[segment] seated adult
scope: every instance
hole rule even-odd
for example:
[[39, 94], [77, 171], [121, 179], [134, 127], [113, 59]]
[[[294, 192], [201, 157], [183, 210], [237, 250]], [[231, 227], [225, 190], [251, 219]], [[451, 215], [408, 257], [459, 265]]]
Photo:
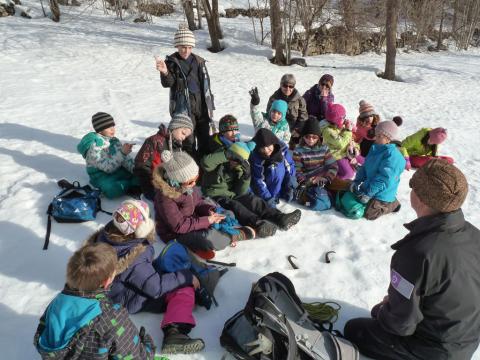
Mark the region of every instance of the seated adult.
[[375, 359], [406, 360], [412, 359], [439, 360], [466, 360], [471, 358], [479, 343], [480, 329], [480, 231], [464, 219], [461, 208], [468, 191], [468, 185], [465, 177], [459, 169], [443, 160], [432, 160], [414, 174], [410, 182], [410, 202], [417, 215], [417, 219], [404, 226], [411, 232], [391, 247], [395, 250], [391, 260], [391, 279], [387, 295], [381, 303], [373, 307], [370, 318], [359, 318], [348, 321], [344, 331], [345, 337], [357, 345], [361, 353]]
[[333, 76], [329, 74], [323, 74], [318, 83], [318, 84], [313, 85], [310, 89], [306, 91], [303, 97], [305, 99], [307, 110], [308, 115], [316, 117], [319, 121], [325, 119], [326, 112], [328, 105], [334, 103], [334, 95], [332, 91], [334, 80]]

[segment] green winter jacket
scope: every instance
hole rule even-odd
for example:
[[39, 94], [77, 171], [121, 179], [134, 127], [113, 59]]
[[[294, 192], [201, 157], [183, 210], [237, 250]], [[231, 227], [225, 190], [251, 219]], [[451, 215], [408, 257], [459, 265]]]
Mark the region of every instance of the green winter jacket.
[[434, 151], [434, 145], [430, 146], [431, 145], [425, 145], [421, 142], [428, 133], [433, 129], [429, 128], [422, 128], [422, 129], [404, 139], [402, 142], [402, 146], [409, 155], [424, 156], [435, 156]]
[[[210, 143], [215, 143], [217, 149], [213, 152], [203, 157], [200, 163], [200, 165], [204, 171], [201, 183], [203, 194], [212, 198], [220, 196], [230, 198], [242, 195], [248, 192], [250, 184], [250, 179], [245, 180], [241, 179], [242, 173], [241, 168], [231, 168], [228, 160], [225, 154], [226, 146], [221, 143], [217, 136], [214, 135], [211, 139]], [[210, 144], [210, 149], [212, 149], [212, 144]]]
[[[328, 146], [333, 157], [337, 160], [347, 157], [348, 148], [353, 138], [352, 131], [345, 129], [339, 129], [334, 125], [332, 125], [325, 120], [320, 122], [320, 127], [322, 132], [323, 144]], [[358, 143], [353, 146], [358, 147]]]

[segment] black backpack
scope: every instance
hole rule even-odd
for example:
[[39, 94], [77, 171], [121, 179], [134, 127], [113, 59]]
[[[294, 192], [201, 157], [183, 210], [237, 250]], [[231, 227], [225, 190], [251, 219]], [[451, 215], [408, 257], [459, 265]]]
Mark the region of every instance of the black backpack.
[[343, 338], [340, 333], [332, 330], [333, 326], [329, 324], [327, 330], [324, 323], [319, 323], [312, 320], [304, 308], [290, 280], [281, 273], [275, 272], [267, 275], [258, 280], [253, 286], [245, 308], [226, 321], [220, 340], [222, 346], [237, 359], [248, 360], [359, 360], [359, 352], [355, 345]]
[[64, 179], [56, 182], [63, 190], [57, 195], [54, 198], [47, 208], [47, 215], [48, 215], [46, 235], [43, 250], [47, 250], [48, 248], [51, 229], [51, 220], [52, 216], [58, 223], [75, 223], [95, 220], [98, 211], [111, 215], [112, 213], [105, 211], [101, 208], [100, 191], [92, 188], [88, 185], [82, 187], [78, 181], [74, 181], [73, 184]]

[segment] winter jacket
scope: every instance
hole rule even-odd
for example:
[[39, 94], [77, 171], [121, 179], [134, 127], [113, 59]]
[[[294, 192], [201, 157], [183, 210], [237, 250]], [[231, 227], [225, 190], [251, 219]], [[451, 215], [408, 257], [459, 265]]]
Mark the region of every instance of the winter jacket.
[[209, 147], [210, 153], [201, 158], [200, 165], [204, 172], [203, 173], [201, 182], [202, 192], [205, 195], [213, 198], [221, 196], [222, 197], [232, 198], [246, 194], [249, 190], [250, 184], [250, 178], [246, 179], [242, 179], [242, 173], [239, 169], [231, 167], [229, 161], [226, 157], [225, 153], [227, 146], [222, 143], [217, 133], [210, 138]]
[[[334, 125], [330, 123], [325, 120], [321, 120], [320, 125], [322, 132], [323, 144], [327, 145], [329, 148], [333, 157], [337, 160], [347, 157], [348, 151], [349, 146], [352, 141], [352, 131], [345, 129], [347, 128], [340, 129]], [[354, 146], [358, 148], [357, 144]]]
[[[161, 124], [157, 133], [147, 138], [140, 149], [135, 158], [135, 164], [134, 173], [139, 179], [142, 192], [153, 199], [154, 193], [154, 188], [152, 184], [152, 174], [154, 169], [161, 164], [161, 154], [165, 149], [169, 149], [170, 134], [167, 128], [164, 124]], [[181, 145], [176, 143], [175, 141], [172, 141], [172, 148], [175, 149], [181, 148]]]
[[109, 244], [116, 250], [119, 261], [116, 270], [116, 276], [109, 290], [108, 295], [113, 301], [121, 304], [132, 314], [141, 311], [148, 300], [157, 299], [178, 288], [192, 285], [192, 275], [188, 270], [184, 270], [173, 273], [158, 274], [152, 264], [156, 252], [148, 239], [134, 239], [122, 241], [118, 241], [109, 234], [109, 229], [114, 226], [111, 221], [107, 226], [93, 235], [88, 241], [89, 243], [103, 242]]
[[278, 199], [285, 196], [291, 177], [295, 177], [295, 165], [287, 145], [282, 142], [278, 141], [274, 146], [274, 152], [267, 158], [255, 148], [250, 157], [250, 161], [252, 172], [251, 186], [254, 193], [265, 200], [273, 199]]
[[[169, 108], [171, 116], [181, 113], [196, 114], [195, 118], [201, 120], [205, 117], [199, 115], [206, 115], [211, 122], [213, 118], [214, 102], [214, 98], [211, 89], [210, 80], [205, 63], [205, 59], [192, 53], [187, 60], [182, 59], [178, 52], [166, 57], [165, 63], [168, 69], [168, 75], [161, 74], [161, 80], [162, 86], [170, 88], [170, 104]], [[183, 70], [187, 64], [192, 64], [188, 73]], [[192, 102], [195, 102], [197, 108], [192, 110]]]
[[320, 96], [320, 90], [318, 84], [316, 84], [306, 91], [303, 97], [306, 102], [307, 112], [309, 116], [315, 116], [319, 120], [325, 119], [325, 114], [328, 104], [334, 103], [334, 96], [331, 90], [328, 96]]
[[363, 166], [359, 167], [354, 182], [357, 184], [363, 183], [361, 187], [361, 192], [371, 198], [386, 202], [392, 202], [395, 200], [401, 175], [405, 167], [406, 161], [395, 144], [390, 143], [382, 145], [378, 144], [373, 144], [365, 160]]
[[290, 131], [291, 132], [295, 129], [300, 134], [303, 126], [304, 121], [308, 120], [308, 116], [305, 99], [301, 96], [297, 89], [294, 89], [291, 95], [287, 97], [280, 88], [275, 93], [270, 96], [265, 113], [269, 114], [273, 101], [278, 100], [283, 100], [288, 103], [288, 108], [286, 116], [286, 119], [289, 125]]
[[454, 360], [466, 360], [471, 358], [479, 343], [480, 331], [480, 252], [480, 231], [464, 219], [463, 211], [460, 209], [453, 212], [421, 217], [404, 226], [411, 232], [391, 247], [395, 250], [391, 260], [391, 280], [388, 291], [388, 302], [380, 308], [377, 318], [382, 328], [387, 332], [404, 337], [405, 342], [417, 359]]
[[34, 338], [34, 344], [43, 359], [55, 360], [68, 359], [74, 360], [111, 359], [134, 359], [145, 360], [154, 358], [155, 346], [149, 334], [141, 334], [144, 330], [139, 331], [130, 319], [126, 310], [119, 304], [113, 304], [101, 290], [87, 293], [75, 291], [66, 288], [54, 298], [42, 316]]
[[375, 137], [374, 130], [371, 126], [362, 126], [361, 122], [357, 120], [356, 125], [352, 132], [353, 132], [353, 137], [355, 142], [360, 143], [361, 143], [363, 139], [372, 140], [374, 140]]
[[262, 113], [257, 105], [250, 104], [250, 111], [253, 124], [256, 131], [261, 128], [265, 128], [270, 130], [276, 135], [278, 139], [288, 144], [290, 140], [291, 134], [289, 124], [286, 119], [287, 109], [285, 111], [281, 111], [282, 113], [282, 118], [275, 125], [270, 119], [270, 113]]
[[320, 176], [329, 180], [330, 182], [336, 177], [338, 169], [338, 165], [336, 161], [333, 157], [328, 147], [328, 146], [317, 143], [313, 148], [306, 145], [302, 138], [293, 153], [293, 158], [295, 165], [298, 183], [301, 183], [315, 176]]
[[[109, 176], [114, 174], [123, 168], [132, 174], [134, 165], [134, 158], [130, 155], [124, 155], [121, 150], [122, 146], [118, 138], [114, 137], [110, 138], [95, 132], [90, 132], [82, 138], [77, 147], [78, 152], [85, 158], [87, 166], [87, 172], [93, 186], [101, 188], [105, 179], [108, 183]], [[113, 176], [111, 181], [115, 181]]]
[[426, 138], [428, 134], [432, 129], [430, 128], [423, 128], [415, 133], [409, 136], [402, 141], [402, 146], [405, 150], [409, 157], [410, 155], [423, 156], [436, 156], [438, 153], [437, 148], [438, 150], [438, 145], [428, 145], [426, 142]]
[[156, 232], [165, 243], [175, 238], [180, 234], [186, 234], [193, 231], [210, 229], [210, 224], [208, 218], [211, 211], [215, 209], [215, 205], [204, 200], [198, 189], [194, 188], [192, 194], [183, 193], [168, 184], [163, 178], [164, 172], [162, 168], [153, 173], [153, 183], [156, 189], [157, 189], [154, 202], [155, 208]]

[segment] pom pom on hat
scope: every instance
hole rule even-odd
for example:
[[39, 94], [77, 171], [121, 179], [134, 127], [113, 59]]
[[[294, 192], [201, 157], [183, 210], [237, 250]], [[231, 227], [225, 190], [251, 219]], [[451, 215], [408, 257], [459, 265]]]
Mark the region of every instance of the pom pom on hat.
[[401, 126], [403, 124], [403, 120], [400, 116], [397, 116], [393, 117], [392, 121], [398, 126]]

